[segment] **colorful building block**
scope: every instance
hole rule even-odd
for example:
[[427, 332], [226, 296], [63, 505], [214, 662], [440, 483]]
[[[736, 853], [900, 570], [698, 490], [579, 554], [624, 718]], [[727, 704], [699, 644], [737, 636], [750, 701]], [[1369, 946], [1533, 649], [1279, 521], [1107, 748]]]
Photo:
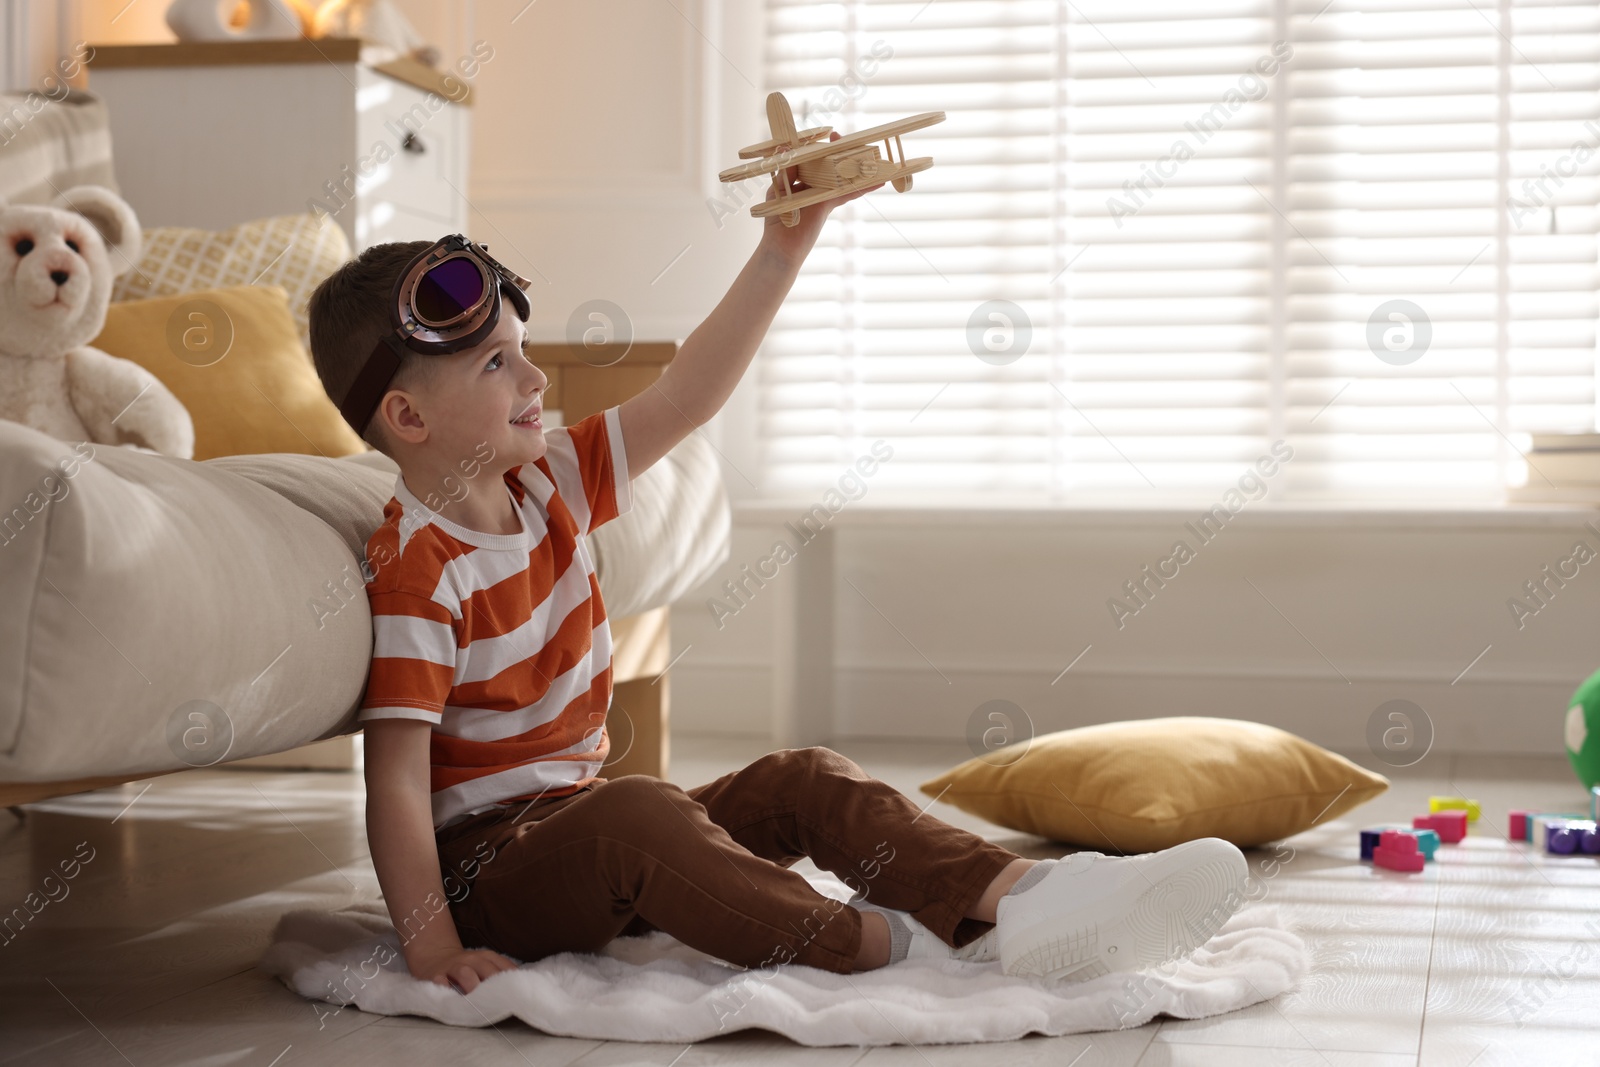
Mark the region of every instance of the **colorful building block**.
[[1553, 813], [1517, 810], [1509, 813], [1508, 836], [1510, 841], [1542, 842], [1547, 834], [1548, 824], [1553, 821], [1588, 820], [1587, 816], [1577, 812]]
[[1553, 823], [1557, 825], [1576, 820], [1587, 821], [1585, 814], [1569, 812], [1567, 813], [1530, 813], [1528, 841], [1543, 846], [1547, 840], [1549, 828]]
[[1380, 845], [1383, 834], [1393, 832], [1400, 833], [1412, 838], [1417, 842], [1417, 849], [1423, 856], [1425, 860], [1432, 860], [1435, 852], [1440, 843], [1440, 837], [1436, 831], [1429, 829], [1417, 829], [1394, 825], [1382, 825], [1360, 830], [1360, 859], [1371, 862], [1375, 850]]
[[1451, 796], [1430, 796], [1429, 801], [1429, 813], [1437, 813], [1450, 810], [1466, 810], [1468, 823], [1477, 822], [1481, 816], [1481, 807], [1478, 801], [1466, 798]]
[[1581, 831], [1570, 828], [1568, 823], [1552, 821], [1546, 825], [1544, 845], [1546, 852], [1554, 854], [1571, 854], [1578, 851], [1581, 839]]
[[1545, 843], [1547, 853], [1566, 855], [1574, 854], [1581, 850], [1585, 834], [1595, 835], [1597, 828], [1595, 821], [1585, 820], [1569, 820], [1548, 822]]
[[1359, 832], [1360, 850], [1360, 860], [1371, 861], [1374, 849], [1379, 845], [1382, 834], [1387, 831], [1399, 831], [1417, 838], [1419, 849], [1427, 860], [1431, 860], [1440, 842], [1439, 836], [1436, 831], [1425, 829], [1416, 829], [1398, 824], [1384, 824], [1363, 829]]
[[1580, 844], [1581, 851], [1586, 854], [1595, 855], [1600, 854], [1600, 828], [1584, 830]]
[[1397, 871], [1416, 872], [1423, 870], [1425, 859], [1415, 836], [1403, 830], [1384, 830], [1381, 835], [1379, 844], [1373, 851], [1373, 862], [1378, 866]]
[[1414, 818], [1412, 824], [1414, 829], [1430, 829], [1437, 832], [1442, 842], [1452, 844], [1457, 843], [1465, 837], [1468, 819], [1466, 810], [1448, 810]]

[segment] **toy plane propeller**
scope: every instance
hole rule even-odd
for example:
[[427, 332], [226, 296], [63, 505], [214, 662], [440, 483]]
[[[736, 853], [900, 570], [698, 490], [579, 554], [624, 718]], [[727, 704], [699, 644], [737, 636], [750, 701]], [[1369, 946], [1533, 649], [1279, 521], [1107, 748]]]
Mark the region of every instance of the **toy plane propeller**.
[[[790, 228], [798, 223], [801, 208], [887, 181], [900, 193], [912, 188], [912, 174], [932, 168], [933, 157], [906, 158], [899, 139], [903, 134], [942, 122], [946, 116], [942, 111], [924, 113], [850, 134], [832, 142], [825, 139], [833, 129], [825, 125], [797, 132], [790, 106], [783, 94], [774, 92], [766, 100], [771, 139], [740, 149], [739, 158], [754, 160], [721, 172], [720, 181], [733, 182], [770, 172], [778, 195], [751, 208], [751, 214], [758, 219], [781, 213], [782, 224]], [[809, 188], [795, 193], [784, 178], [791, 168]], [[875, 143], [882, 141], [883, 154]]]

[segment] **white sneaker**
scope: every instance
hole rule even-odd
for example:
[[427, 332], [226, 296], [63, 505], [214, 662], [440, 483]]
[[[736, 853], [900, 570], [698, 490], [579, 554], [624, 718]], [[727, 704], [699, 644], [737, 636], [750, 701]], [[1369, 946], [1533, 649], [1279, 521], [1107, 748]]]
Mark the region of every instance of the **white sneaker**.
[[1218, 838], [1203, 838], [1155, 853], [1119, 859], [1084, 851], [1062, 859], [1037, 883], [1023, 892], [1002, 897], [997, 908], [997, 933], [1003, 971], [1008, 975], [1082, 981], [1113, 971], [1138, 971], [1185, 955], [1209, 940], [1243, 903], [1248, 866], [1239, 848]]

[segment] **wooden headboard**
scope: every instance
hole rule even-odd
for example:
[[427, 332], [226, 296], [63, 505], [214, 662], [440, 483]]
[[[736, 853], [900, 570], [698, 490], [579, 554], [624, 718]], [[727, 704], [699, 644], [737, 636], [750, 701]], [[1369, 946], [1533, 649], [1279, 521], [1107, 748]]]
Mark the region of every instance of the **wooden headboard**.
[[567, 343], [531, 343], [524, 348], [528, 358], [550, 378], [543, 407], [561, 410], [565, 425], [569, 425], [632, 397], [650, 386], [677, 354], [678, 342], [635, 343], [630, 346], [604, 345], [587, 348], [580, 357]]

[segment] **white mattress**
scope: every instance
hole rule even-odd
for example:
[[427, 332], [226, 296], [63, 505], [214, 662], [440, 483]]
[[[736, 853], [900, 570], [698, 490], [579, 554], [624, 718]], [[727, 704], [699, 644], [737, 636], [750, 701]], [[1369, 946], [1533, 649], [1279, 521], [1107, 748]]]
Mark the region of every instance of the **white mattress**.
[[[358, 559], [392, 494], [395, 467], [377, 452], [346, 459], [284, 454], [226, 457], [199, 463], [97, 444], [89, 454], [25, 426], [0, 420], [0, 781], [44, 781], [116, 774], [141, 774], [277, 752], [352, 730], [370, 659], [371, 627]], [[630, 513], [596, 531], [591, 540], [607, 614], [618, 618], [668, 603], [708, 577], [727, 557], [731, 522], [715, 453], [695, 434], [633, 482], [634, 504]]]

